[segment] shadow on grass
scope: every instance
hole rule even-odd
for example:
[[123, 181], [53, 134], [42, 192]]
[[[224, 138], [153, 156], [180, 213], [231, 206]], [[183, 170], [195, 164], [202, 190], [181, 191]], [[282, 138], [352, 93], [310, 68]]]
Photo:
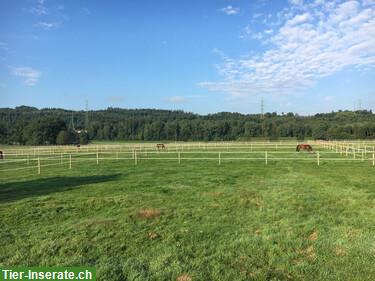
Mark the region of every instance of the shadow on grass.
[[38, 179], [26, 181], [8, 183], [4, 183], [0, 184], [0, 203], [5, 203], [20, 200], [25, 198], [32, 197], [40, 196], [63, 191], [71, 190], [78, 187], [83, 185], [90, 184], [106, 182], [115, 180], [119, 178], [119, 174], [113, 174], [111, 175], [98, 175], [94, 176], [74, 177], [55, 177]]

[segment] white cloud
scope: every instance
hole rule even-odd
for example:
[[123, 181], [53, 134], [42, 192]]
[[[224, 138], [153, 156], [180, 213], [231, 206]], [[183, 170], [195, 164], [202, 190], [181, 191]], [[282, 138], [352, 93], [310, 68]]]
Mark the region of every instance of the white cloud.
[[283, 21], [278, 28], [273, 28], [273, 33], [267, 33], [266, 30], [254, 34], [267, 44], [265, 51], [249, 57], [237, 58], [224, 58], [218, 69], [219, 74], [223, 76], [223, 80], [218, 82], [203, 82], [199, 84], [209, 90], [229, 93], [233, 97], [247, 97], [263, 93], [282, 94], [292, 93], [309, 87], [321, 78], [348, 68], [363, 69], [375, 67], [375, 6], [365, 6], [357, 1], [338, 1], [310, 2], [297, 9], [293, 6], [288, 10], [282, 11], [289, 16], [279, 16]]
[[15, 67], [17, 68], [13, 68], [12, 73], [14, 75], [20, 77], [24, 79], [24, 83], [29, 86], [33, 86], [37, 84], [41, 76], [41, 72], [30, 67]]
[[291, 19], [287, 21], [287, 23], [285, 24], [292, 25], [296, 25], [301, 24], [306, 22], [311, 18], [309, 13], [303, 13], [305, 14], [301, 14], [297, 15]]
[[238, 13], [239, 13], [240, 8], [239, 10], [239, 8], [235, 8], [230, 5], [227, 6], [227, 7], [220, 9], [220, 11], [226, 13], [228, 15], [234, 15]]
[[37, 24], [35, 24], [39, 27], [45, 30], [48, 30], [59, 27], [60, 25], [60, 23], [58, 22], [40, 22]]
[[187, 99], [185, 97], [181, 96], [171, 96], [166, 99], [167, 102], [176, 104], [177, 103], [186, 103], [187, 101]]
[[29, 10], [31, 13], [39, 16], [43, 15], [47, 15], [48, 14], [48, 10], [45, 6], [45, 1], [43, 0], [37, 0], [35, 6], [31, 7]]

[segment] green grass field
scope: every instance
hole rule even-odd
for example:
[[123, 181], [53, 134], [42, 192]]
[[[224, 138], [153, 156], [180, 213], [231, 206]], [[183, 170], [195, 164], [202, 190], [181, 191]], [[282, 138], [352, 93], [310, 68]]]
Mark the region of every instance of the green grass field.
[[88, 265], [96, 267], [99, 280], [359, 280], [375, 280], [375, 168], [368, 163], [339, 161], [322, 163], [318, 167], [314, 161], [270, 161], [267, 166], [261, 161], [225, 161], [219, 166], [217, 161], [182, 161], [180, 166], [175, 161], [141, 160], [136, 167], [132, 160], [102, 160], [98, 166], [92, 161], [73, 163], [73, 169], [56, 165], [43, 168], [41, 176], [31, 169], [0, 173], [0, 265], [12, 266], [27, 265], [65, 266]]

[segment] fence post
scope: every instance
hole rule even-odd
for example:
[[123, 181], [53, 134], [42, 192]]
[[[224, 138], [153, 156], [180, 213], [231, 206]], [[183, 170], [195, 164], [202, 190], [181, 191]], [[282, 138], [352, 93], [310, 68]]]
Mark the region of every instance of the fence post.
[[318, 150], [317, 155], [317, 165], [320, 166], [320, 155]]
[[268, 153], [266, 150], [265, 155], [265, 164], [268, 165]]
[[180, 152], [178, 152], [178, 164], [180, 164], [181, 163]]
[[97, 150], [96, 157], [96, 162], [98, 166], [99, 163], [99, 153]]
[[27, 165], [29, 165], [29, 154], [27, 154]]
[[374, 151], [372, 157], [373, 155], [372, 159], [373, 157], [373, 166], [375, 166], [375, 153]]
[[72, 167], [72, 157], [70, 153], [69, 158], [69, 169], [73, 168]]
[[221, 152], [219, 152], [218, 158], [219, 156], [218, 161], [219, 161], [219, 165], [221, 165]]
[[364, 159], [364, 152], [362, 148], [362, 159], [361, 159], [363, 163]]
[[40, 163], [40, 159], [38, 156], [38, 174], [41, 174], [41, 167]]
[[116, 152], [116, 160], [120, 159], [119, 158], [118, 156], [118, 152]]
[[61, 160], [61, 164], [63, 164], [63, 154], [61, 152], [60, 156]]
[[137, 165], [137, 155], [135, 149], [134, 152], [135, 165]]

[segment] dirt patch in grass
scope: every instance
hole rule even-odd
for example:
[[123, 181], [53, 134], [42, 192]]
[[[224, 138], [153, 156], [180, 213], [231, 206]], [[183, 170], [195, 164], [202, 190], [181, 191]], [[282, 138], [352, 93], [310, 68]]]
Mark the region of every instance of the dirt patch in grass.
[[347, 230], [345, 234], [346, 237], [349, 238], [353, 238], [359, 236], [361, 234], [361, 230], [357, 229], [353, 229], [351, 228]]
[[335, 254], [338, 256], [344, 256], [346, 255], [346, 251], [345, 248], [344, 248], [341, 246], [336, 246], [335, 250]]
[[146, 219], [154, 218], [160, 216], [162, 213], [162, 211], [158, 209], [140, 209], [137, 214], [139, 218]]
[[317, 240], [318, 238], [318, 231], [314, 230], [316, 231], [314, 231], [309, 235], [308, 240], [313, 241]]
[[307, 258], [311, 260], [315, 260], [316, 259], [316, 255], [315, 250], [313, 246], [309, 246], [303, 249], [301, 249], [297, 251], [298, 253], [303, 255], [307, 257]]
[[153, 232], [149, 232], [148, 235], [148, 239], [150, 240], [154, 240], [158, 238], [159, 236], [157, 233]]
[[181, 274], [183, 275], [179, 275], [176, 280], [179, 281], [192, 281], [191, 275], [190, 277], [188, 274]]

